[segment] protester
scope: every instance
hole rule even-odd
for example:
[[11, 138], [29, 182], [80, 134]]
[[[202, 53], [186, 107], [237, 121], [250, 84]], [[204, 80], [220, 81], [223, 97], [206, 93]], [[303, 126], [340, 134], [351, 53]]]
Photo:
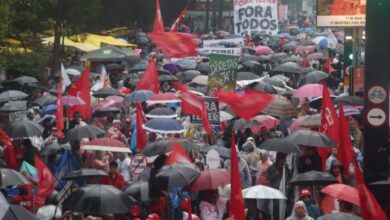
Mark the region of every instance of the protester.
[[300, 201], [297, 201], [294, 206], [293, 210], [292, 215], [287, 218], [286, 220], [315, 220], [311, 217], [310, 217], [308, 213], [305, 205], [304, 202]]
[[199, 208], [201, 213], [200, 215], [201, 219], [206, 220], [222, 220], [226, 209], [226, 199], [220, 197], [217, 190], [209, 190], [211, 191], [207, 191], [203, 192], [203, 198], [199, 205]]
[[101, 184], [110, 185], [111, 185], [119, 189], [124, 189], [126, 186], [127, 185], [125, 180], [121, 173], [120, 174], [117, 170], [118, 166], [117, 162], [113, 161], [112, 160], [109, 164], [109, 171], [108, 176], [105, 176], [101, 178]]
[[323, 214], [321, 210], [317, 205], [313, 204], [312, 194], [311, 193], [309, 189], [302, 189], [299, 194], [301, 200], [303, 201], [307, 211], [307, 214], [311, 217], [315, 219], [316, 219]]

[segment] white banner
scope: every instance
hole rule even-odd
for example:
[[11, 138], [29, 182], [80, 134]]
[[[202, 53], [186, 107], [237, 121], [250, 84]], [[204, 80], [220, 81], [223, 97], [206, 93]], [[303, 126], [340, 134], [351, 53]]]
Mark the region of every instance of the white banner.
[[345, 15], [337, 16], [333, 15], [327, 16], [319, 16], [321, 15], [317, 16], [317, 26], [322, 27], [364, 27], [365, 25], [365, 15], [359, 15], [343, 16]]
[[234, 28], [235, 34], [245, 35], [245, 33], [262, 33], [272, 35], [276, 35], [278, 31], [278, 15], [277, 13], [278, 9], [277, 0], [234, 0]]
[[218, 48], [199, 48], [197, 49], [200, 54], [204, 54], [207, 55], [212, 53], [219, 54], [236, 55], [240, 56], [242, 53], [242, 48], [220, 48], [216, 47]]
[[233, 47], [243, 47], [244, 45], [244, 39], [242, 38], [232, 38], [230, 39], [212, 40], [204, 40], [203, 43], [203, 48], [216, 48]]

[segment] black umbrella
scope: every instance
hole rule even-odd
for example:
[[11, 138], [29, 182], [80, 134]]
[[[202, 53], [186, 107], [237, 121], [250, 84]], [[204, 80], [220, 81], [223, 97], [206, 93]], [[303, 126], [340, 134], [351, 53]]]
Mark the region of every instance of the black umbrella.
[[278, 66], [273, 69], [272, 70], [273, 73], [288, 73], [295, 74], [300, 73], [301, 70], [298, 64], [293, 62], [289, 62], [282, 64]]
[[65, 180], [67, 180], [76, 179], [80, 177], [96, 177], [107, 176], [107, 173], [101, 170], [93, 169], [88, 169], [84, 168], [79, 170], [73, 170], [67, 174], [67, 175], [62, 178]]
[[113, 88], [109, 87], [105, 88], [102, 88], [98, 90], [95, 92], [94, 92], [93, 96], [96, 97], [101, 98], [105, 98], [109, 96], [123, 96], [119, 91]]
[[149, 41], [150, 40], [146, 37], [138, 37], [135, 41], [136, 44], [147, 44]]
[[161, 168], [161, 169], [156, 176], [156, 180], [158, 183], [161, 179], [161, 181], [166, 183], [168, 184], [163, 184], [163, 188], [168, 189], [172, 189], [172, 188], [188, 186], [200, 175], [199, 171], [195, 169], [192, 165], [182, 164], [174, 164], [172, 165], [168, 165]]
[[98, 109], [93, 112], [93, 117], [104, 117], [110, 114], [118, 114], [120, 113], [120, 109], [116, 107], [103, 107], [99, 109]]
[[149, 183], [146, 181], [139, 180], [139, 181], [133, 183], [129, 186], [126, 188], [125, 193], [130, 196], [136, 200], [140, 202], [145, 202], [149, 200], [150, 199], [149, 192]]
[[210, 71], [210, 66], [208, 62], [204, 63], [201, 63], [196, 66], [196, 70], [197, 70], [203, 74], [208, 74]]
[[65, 139], [67, 142], [78, 141], [84, 138], [87, 138], [104, 134], [105, 132], [105, 131], [99, 128], [92, 125], [86, 125], [88, 126], [77, 127], [69, 130], [66, 135]]
[[148, 64], [145, 62], [140, 62], [142, 63], [138, 63], [134, 65], [131, 69], [131, 73], [132, 72], [144, 71], [147, 67]]
[[41, 136], [43, 132], [44, 128], [38, 123], [32, 121], [26, 120], [22, 120], [24, 121], [20, 121], [12, 122], [13, 123], [5, 125], [5, 130], [10, 137], [13, 138], [24, 138], [36, 136]]
[[8, 90], [3, 92], [0, 95], [0, 102], [14, 101], [23, 99], [29, 96], [25, 93], [18, 90]]
[[114, 187], [110, 185], [87, 185], [72, 193], [63, 203], [63, 210], [69, 210], [75, 212], [83, 213], [95, 216], [106, 216], [110, 214], [123, 214], [128, 213], [129, 209], [132, 204], [132, 200], [125, 193]]
[[33, 85], [33, 86], [39, 83], [37, 79], [33, 77], [27, 76], [22, 76], [17, 78], [16, 78], [12, 81], [14, 81], [18, 83], [23, 86], [24, 85]]
[[259, 76], [251, 72], [237, 72], [237, 81], [244, 80], [251, 80], [258, 79], [259, 77]]
[[254, 126], [261, 124], [254, 120], [249, 120], [249, 121], [242, 119], [237, 119], [239, 120], [235, 120], [234, 123], [233, 129], [236, 130], [238, 130], [246, 128], [250, 128]]
[[348, 213], [340, 212], [332, 212], [332, 213], [318, 217], [317, 220], [362, 220], [362, 218], [358, 216], [349, 214]]
[[34, 103], [42, 107], [47, 105], [52, 104], [57, 100], [57, 97], [49, 94], [50, 95], [44, 95], [34, 100], [33, 103]]
[[148, 118], [177, 118], [178, 116], [174, 111], [169, 108], [163, 107], [158, 107], [149, 111], [145, 116]]
[[263, 142], [259, 147], [260, 149], [264, 149], [269, 151], [273, 151], [285, 153], [297, 153], [301, 154], [302, 152], [300, 148], [300, 147], [295, 144], [288, 141], [284, 138], [270, 138]]
[[175, 139], [173, 140], [160, 140], [153, 143], [148, 144], [142, 152], [144, 155], [149, 157], [167, 153], [169, 152], [170, 148], [174, 141], [178, 141], [181, 146], [188, 152], [192, 150], [199, 150], [199, 146], [192, 142], [186, 139]]
[[256, 83], [255, 83], [253, 87], [252, 87], [253, 89], [266, 92], [270, 94], [277, 94], [277, 90], [271, 85], [265, 82], [261, 81]]
[[298, 185], [326, 185], [330, 184], [338, 182], [337, 181], [337, 180], [334, 176], [330, 174], [325, 172], [315, 171], [310, 171], [308, 172], [302, 173], [295, 176], [290, 180], [289, 184]]
[[163, 74], [165, 75], [160, 75], [159, 77], [159, 81], [162, 82], [177, 81], [178, 79], [177, 77], [171, 74], [167, 75], [169, 74]]
[[[311, 100], [310, 99], [309, 106], [312, 108], [317, 109], [321, 107], [322, 105], [322, 96], [318, 96], [320, 97], [316, 97]], [[337, 97], [333, 95], [330, 95], [330, 98], [333, 100]]]
[[27, 107], [27, 101], [10, 101], [4, 104], [4, 105], [0, 107], [0, 112], [4, 112], [8, 113], [10, 112], [25, 111]]
[[18, 172], [12, 169], [2, 168], [0, 168], [0, 187], [3, 188], [8, 186], [21, 185], [30, 183], [24, 178], [26, 177], [23, 176]]
[[72, 148], [67, 144], [61, 144], [61, 145], [57, 143], [53, 143], [49, 145], [45, 147], [44, 147], [41, 153], [43, 155], [47, 155], [45, 156], [50, 155], [57, 154], [58, 152], [59, 151], [63, 149], [65, 150], [65, 149], [69, 150]]
[[206, 154], [211, 150], [215, 150], [219, 153], [220, 157], [228, 159], [231, 158], [231, 149], [227, 148], [223, 146], [215, 145], [211, 145], [213, 146], [210, 146], [206, 148], [201, 149], [200, 152], [204, 154]]
[[111, 63], [111, 64], [104, 65], [105, 69], [108, 70], [114, 70], [124, 68], [119, 64], [115, 63]]
[[200, 71], [194, 70], [187, 70], [185, 71], [180, 74], [181, 76], [181, 78], [183, 78], [185, 82], [189, 82], [194, 78], [197, 76], [201, 75]]
[[299, 82], [299, 86], [302, 86], [308, 84], [319, 83], [320, 81], [325, 79], [328, 78], [329, 74], [326, 73], [321, 71], [313, 71], [306, 74], [302, 77], [301, 77]]
[[262, 79], [263, 82], [273, 86], [281, 88], [285, 88], [283, 81], [284, 80], [282, 80], [278, 78], [266, 78]]
[[324, 134], [319, 132], [308, 130], [300, 130], [293, 133], [286, 137], [286, 140], [292, 143], [305, 146], [320, 147], [334, 147], [337, 145], [334, 141]]
[[311, 72], [316, 71], [317, 71], [317, 70], [311, 67], [307, 67], [302, 69], [301, 68], [300, 74], [304, 75]]
[[336, 97], [333, 101], [334, 104], [338, 104], [340, 103], [346, 106], [362, 106], [364, 103], [363, 99], [359, 97], [355, 96], [339, 96], [341, 97]]
[[258, 56], [247, 54], [242, 54], [241, 58], [240, 59], [240, 63], [242, 63], [242, 64], [246, 62], [247, 61], [254, 61], [258, 62], [262, 59]]
[[280, 53], [276, 53], [271, 55], [271, 61], [276, 62], [280, 61], [289, 57], [288, 56], [286, 53], [282, 52]]
[[4, 215], [2, 219], [5, 220], [39, 220], [35, 215], [23, 207], [19, 205], [10, 204], [8, 209]]

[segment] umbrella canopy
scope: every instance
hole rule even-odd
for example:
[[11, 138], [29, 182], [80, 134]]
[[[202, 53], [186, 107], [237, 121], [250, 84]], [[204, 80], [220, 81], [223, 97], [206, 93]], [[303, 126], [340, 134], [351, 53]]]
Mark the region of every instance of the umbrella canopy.
[[163, 65], [163, 69], [164, 69], [170, 72], [171, 73], [175, 74], [176, 73], [182, 71], [182, 67], [179, 65], [172, 63], [168, 63]]
[[258, 46], [255, 48], [256, 54], [257, 55], [267, 55], [273, 53], [273, 51], [270, 47], [266, 46]]
[[206, 148], [201, 149], [200, 152], [204, 154], [207, 154], [210, 150], [214, 150], [217, 151], [220, 156], [221, 157], [227, 159], [231, 158], [231, 149], [227, 148], [223, 146], [215, 145], [211, 145], [213, 146], [210, 146]]
[[146, 62], [143, 62], [135, 64], [130, 70], [132, 71], [130, 72], [133, 72], [144, 71], [147, 67], [148, 64]]
[[325, 185], [332, 184], [338, 182], [336, 178], [332, 175], [328, 173], [324, 172], [314, 171], [310, 171], [308, 172], [302, 173], [295, 176], [290, 180], [289, 184], [298, 185]]
[[105, 87], [107, 88], [102, 88], [98, 90], [95, 92], [94, 92], [93, 96], [99, 98], [105, 98], [109, 96], [122, 96], [122, 95], [119, 91], [115, 89], [110, 87]]
[[223, 186], [227, 184], [230, 184], [230, 173], [225, 169], [210, 169], [200, 172], [200, 174], [192, 184], [191, 183], [190, 190], [193, 191], [198, 191], [205, 190], [218, 189], [218, 187]]
[[332, 213], [325, 215], [319, 217], [318, 220], [362, 220], [362, 218], [358, 216], [349, 214], [348, 213], [340, 212], [332, 212]]
[[157, 93], [159, 94], [154, 94], [145, 102], [150, 105], [156, 104], [167, 103], [177, 103], [182, 101], [175, 95], [177, 94], [171, 93]]
[[248, 121], [240, 118], [240, 119], [234, 121], [233, 129], [236, 130], [238, 130], [246, 128], [250, 128], [254, 126], [259, 125], [260, 123], [254, 120], [250, 120]]
[[362, 106], [364, 103], [363, 99], [359, 97], [355, 96], [339, 96], [341, 97], [337, 97], [333, 100], [334, 104], [338, 104], [340, 103], [346, 106]]
[[298, 112], [297, 108], [293, 105], [291, 101], [284, 97], [279, 95], [274, 95], [274, 97], [271, 103], [265, 108], [261, 111], [266, 114], [277, 117], [294, 117], [296, 116]]
[[55, 104], [50, 104], [44, 107], [40, 110], [41, 114], [54, 114], [57, 110], [57, 105]]
[[37, 79], [33, 77], [27, 76], [20, 76], [22, 77], [15, 78], [13, 81], [18, 83], [23, 86], [24, 85], [35, 85], [39, 83]]
[[84, 100], [79, 97], [72, 96], [66, 95], [68, 96], [63, 96], [62, 99], [62, 104], [66, 106], [71, 106], [82, 105], [86, 104]]
[[194, 78], [193, 78], [191, 82], [194, 83], [201, 85], [207, 85], [208, 83], [208, 76], [206, 75], [200, 75], [198, 76]]
[[169, 108], [163, 107], [158, 107], [149, 111], [145, 116], [148, 118], [177, 118], [178, 116], [174, 111]]
[[72, 193], [63, 203], [63, 210], [70, 210], [74, 212], [85, 213], [95, 216], [106, 216], [110, 214], [123, 214], [128, 212], [132, 203], [131, 199], [124, 193], [118, 189], [110, 185], [87, 185]]
[[143, 126], [144, 129], [151, 132], [161, 133], [168, 134], [183, 133], [185, 130], [181, 124], [179, 124], [179, 122], [173, 119], [167, 118], [153, 118], [145, 123]]
[[313, 84], [320, 83], [320, 81], [325, 79], [328, 78], [329, 74], [326, 73], [321, 71], [313, 71], [308, 73], [301, 78], [299, 84], [301, 86], [308, 84]]
[[253, 88], [253, 89], [266, 92], [270, 94], [276, 94], [277, 92], [277, 90], [271, 85], [265, 82], [261, 81], [257, 82]]
[[13, 138], [24, 138], [36, 136], [41, 136], [43, 132], [44, 128], [39, 124], [35, 122], [27, 120], [22, 120], [24, 121], [16, 121], [6, 125], [5, 130], [10, 137]]
[[302, 151], [299, 146], [286, 140], [285, 138], [270, 138], [265, 141], [259, 146], [260, 149], [264, 149], [269, 151], [273, 151], [285, 153], [296, 153], [300, 154], [303, 152]]
[[159, 80], [160, 82], [164, 82], [177, 81], [178, 79], [177, 77], [171, 74], [167, 75], [161, 75], [159, 76]]
[[187, 70], [185, 71], [180, 74], [182, 79], [184, 79], [184, 82], [189, 82], [196, 77], [200, 75], [201, 75], [200, 71], [194, 70]]
[[262, 185], [257, 185], [245, 189], [244, 188], [242, 192], [243, 194], [243, 198], [246, 199], [286, 199], [286, 198], [282, 192], [276, 189]]
[[126, 101], [127, 101], [131, 103], [138, 103], [147, 101], [149, 98], [153, 96], [153, 92], [149, 90], [134, 90], [130, 95], [126, 97]]
[[285, 81], [280, 79], [274, 78], [266, 78], [262, 79], [263, 82], [269, 84], [269, 85], [281, 88], [285, 88]]
[[27, 184], [29, 183], [24, 176], [23, 176], [18, 172], [12, 169], [2, 168], [0, 168], [0, 187], [3, 188], [8, 187], [6, 186], [22, 185]]
[[271, 70], [274, 73], [287, 73], [296, 74], [300, 73], [300, 69], [301, 70], [298, 64], [294, 62], [287, 62], [278, 66]]
[[200, 174], [194, 167], [189, 165], [183, 164], [172, 164], [174, 165], [163, 166], [156, 176], [156, 181], [159, 181], [166, 182], [167, 188], [170, 189], [174, 188], [179, 187], [189, 186]]
[[175, 141], [179, 142], [179, 144], [183, 147], [186, 152], [190, 152], [192, 150], [197, 150], [200, 148], [196, 144], [186, 139], [175, 139], [171, 140], [160, 140], [146, 145], [146, 146], [142, 152], [145, 156], [150, 157], [167, 153], [170, 151], [170, 147], [173, 143]]
[[133, 183], [126, 188], [125, 193], [130, 196], [136, 200], [140, 202], [145, 202], [149, 200], [150, 200], [149, 191], [149, 185], [148, 181], [144, 181], [140, 180], [138, 181]]
[[25, 98], [29, 96], [25, 93], [18, 90], [9, 90], [2, 92], [0, 95], [0, 103], [2, 102], [13, 101], [20, 100]]
[[70, 171], [67, 175], [62, 178], [65, 180], [67, 180], [76, 179], [80, 177], [96, 177], [107, 176], [107, 173], [101, 170], [94, 169], [90, 169], [85, 168], [78, 170], [74, 170]]
[[5, 213], [2, 219], [5, 220], [39, 220], [35, 215], [23, 207], [19, 205], [10, 204], [8, 209]]
[[120, 109], [115, 107], [103, 107], [98, 109], [93, 112], [93, 117], [104, 117], [110, 114], [118, 114], [120, 113]]
[[71, 147], [67, 144], [63, 144], [61, 145], [57, 143], [53, 143], [43, 148], [43, 152], [42, 150], [41, 154], [46, 156], [49, 155], [53, 155], [59, 153], [57, 152], [63, 149], [71, 150]]
[[53, 103], [57, 100], [57, 97], [49, 94], [50, 95], [44, 95], [36, 99], [35, 99], [33, 103], [34, 103], [42, 107]]
[[93, 140], [82, 146], [83, 151], [84, 150], [90, 150], [103, 151], [118, 152], [122, 152], [131, 153], [130, 149], [126, 146], [123, 142], [116, 139], [110, 138], [97, 138]]
[[84, 138], [87, 138], [96, 136], [101, 135], [105, 133], [105, 131], [95, 126], [91, 125], [86, 125], [88, 126], [77, 127], [69, 130], [66, 135], [65, 139], [67, 142], [78, 141]]
[[208, 62], [205, 62], [201, 63], [196, 66], [196, 70], [197, 70], [203, 74], [208, 74], [210, 71], [210, 66]]
[[[322, 96], [323, 90], [323, 85], [319, 84], [307, 84], [299, 88], [294, 92], [293, 97], [302, 98], [309, 98]], [[334, 94], [332, 90], [328, 88], [329, 94], [332, 95]]]
[[124, 102], [123, 104], [124, 99], [123, 97], [115, 96], [110, 96], [103, 100], [103, 101], [98, 103], [93, 109], [93, 112], [97, 111], [98, 109], [111, 107], [115, 107], [120, 108], [124, 107]]
[[0, 107], [0, 112], [4, 112], [8, 113], [10, 112], [25, 111], [27, 107], [27, 101], [10, 101], [4, 104], [4, 105]]
[[286, 140], [299, 145], [317, 147], [334, 147], [337, 145], [334, 141], [324, 134], [316, 131], [306, 130], [300, 130], [293, 133], [286, 137]]
[[288, 55], [286, 53], [282, 52], [283, 53], [276, 53], [271, 56], [271, 60], [274, 62], [277, 62], [282, 60], [288, 58]]
[[268, 129], [275, 127], [278, 125], [279, 125], [279, 120], [271, 116], [267, 115], [260, 115], [255, 117], [254, 116], [254, 120], [260, 123], [261, 126], [265, 126]]
[[355, 188], [351, 186], [343, 184], [331, 184], [321, 189], [321, 192], [331, 196], [339, 200], [341, 200], [349, 202], [357, 206], [360, 206], [360, 202], [359, 191]]
[[259, 77], [259, 76], [251, 72], [237, 72], [237, 81], [244, 80], [249, 80], [258, 79]]

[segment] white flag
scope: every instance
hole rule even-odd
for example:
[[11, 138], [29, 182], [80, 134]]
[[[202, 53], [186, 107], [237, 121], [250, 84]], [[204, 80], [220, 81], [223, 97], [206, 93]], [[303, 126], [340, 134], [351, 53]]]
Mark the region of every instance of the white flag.
[[338, 41], [337, 40], [334, 34], [333, 33], [329, 27], [326, 32], [327, 34], [328, 44], [328, 48], [332, 49], [336, 49]]
[[68, 87], [70, 84], [71, 86], [71, 81], [67, 73], [66, 72], [66, 71], [63, 64], [61, 62], [61, 70], [62, 86], [62, 92], [64, 92], [67, 86]]

